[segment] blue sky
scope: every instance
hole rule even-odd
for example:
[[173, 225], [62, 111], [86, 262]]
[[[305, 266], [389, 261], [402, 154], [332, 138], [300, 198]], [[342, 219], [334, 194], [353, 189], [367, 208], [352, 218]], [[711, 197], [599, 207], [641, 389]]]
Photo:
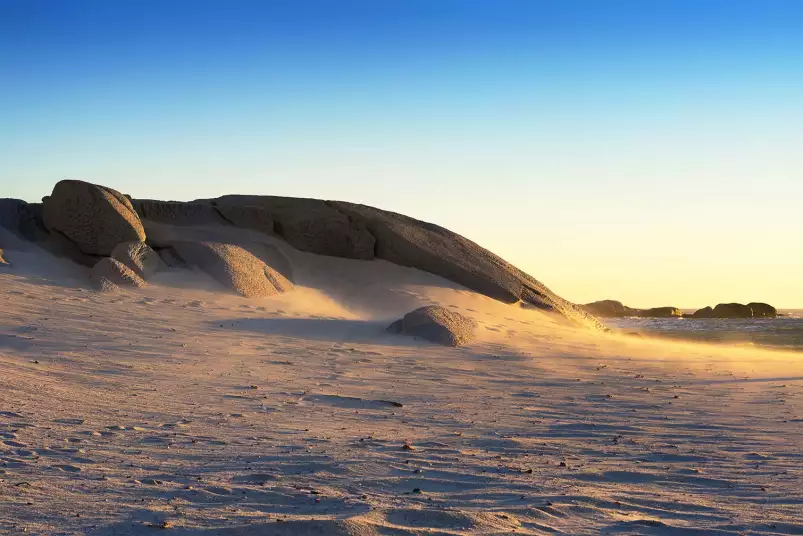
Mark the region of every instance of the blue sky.
[[189, 199], [236, 192], [319, 197], [363, 202], [433, 221], [462, 233], [524, 268], [569, 299], [584, 301], [612, 297], [636, 305], [698, 306], [719, 301], [764, 300], [788, 307], [803, 306], [800, 200], [803, 186], [803, 3], [790, 0], [604, 1], [600, 0], [458, 1], [85, 1], [0, 0], [0, 195], [38, 201], [62, 177], [103, 183], [138, 197]]

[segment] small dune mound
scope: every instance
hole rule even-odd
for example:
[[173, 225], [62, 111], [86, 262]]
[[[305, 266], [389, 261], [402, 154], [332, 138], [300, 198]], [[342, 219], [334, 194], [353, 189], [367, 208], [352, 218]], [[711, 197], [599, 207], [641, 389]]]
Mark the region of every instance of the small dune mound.
[[104, 258], [97, 262], [91, 270], [90, 280], [95, 288], [103, 291], [114, 290], [109, 284], [116, 286], [143, 287], [146, 285], [145, 281], [131, 269], [116, 259], [108, 258]]
[[132, 270], [143, 279], [147, 279], [157, 271], [161, 264], [161, 260], [159, 256], [155, 251], [145, 244], [141, 242], [126, 242], [117, 245], [112, 252], [111, 257], [125, 265]]
[[171, 244], [177, 254], [187, 265], [196, 267], [205, 272], [223, 285], [246, 297], [267, 297], [294, 289], [294, 285], [279, 272], [243, 248], [232, 244], [209, 242], [178, 241]]
[[448, 346], [461, 346], [469, 343], [476, 338], [476, 322], [473, 320], [458, 313], [450, 311], [440, 306], [427, 306], [415, 310], [407, 314], [401, 319], [393, 323], [387, 330], [393, 333], [404, 334], [419, 337], [429, 341]]

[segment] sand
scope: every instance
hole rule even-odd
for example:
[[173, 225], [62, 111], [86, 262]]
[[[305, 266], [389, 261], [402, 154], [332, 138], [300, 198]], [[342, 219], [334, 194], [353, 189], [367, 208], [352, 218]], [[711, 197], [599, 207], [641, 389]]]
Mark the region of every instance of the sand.
[[[145, 287], [107, 295], [90, 290], [85, 270], [35, 252], [5, 251], [14, 269], [0, 271], [0, 534], [129, 534], [270, 535], [339, 534], [369, 535], [540, 534], [803, 534], [803, 368], [799, 354], [664, 342], [577, 330], [539, 311], [498, 303], [425, 273], [384, 263], [330, 259], [289, 251], [297, 286], [295, 291], [272, 298], [248, 299], [228, 294], [206, 276], [181, 270], [161, 273]], [[476, 319], [479, 339], [464, 348], [449, 348], [383, 332], [388, 323], [414, 308], [434, 302]]]

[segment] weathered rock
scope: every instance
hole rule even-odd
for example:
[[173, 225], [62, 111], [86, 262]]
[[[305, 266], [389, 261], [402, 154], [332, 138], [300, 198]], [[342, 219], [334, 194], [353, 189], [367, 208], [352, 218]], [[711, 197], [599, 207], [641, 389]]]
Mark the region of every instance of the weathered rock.
[[141, 242], [126, 242], [117, 245], [112, 252], [111, 257], [122, 263], [132, 270], [143, 279], [147, 279], [155, 273], [159, 269], [161, 262], [159, 255], [147, 245]]
[[661, 318], [670, 318], [675, 317], [679, 318], [683, 316], [683, 314], [681, 310], [675, 307], [659, 307], [657, 308], [652, 308], [640, 311], [638, 316], [644, 317]]
[[759, 302], [750, 302], [747, 306], [751, 308], [753, 312], [753, 317], [764, 318], [774, 318], [778, 316], [776, 308], [768, 304]]
[[41, 216], [42, 208], [41, 204], [30, 204], [18, 199], [0, 199], [0, 226], [11, 231], [16, 235], [28, 241], [34, 242], [42, 240], [46, 238], [48, 234], [43, 225]]
[[105, 277], [100, 277], [92, 281], [93, 287], [97, 290], [101, 292], [122, 292], [122, 289], [116, 284], [111, 281]]
[[182, 226], [199, 226], [224, 225], [226, 222], [214, 207], [205, 203], [170, 202], [151, 200], [134, 200], [133, 205], [141, 218], [158, 223]]
[[220, 204], [213, 207], [218, 214], [229, 223], [239, 228], [248, 229], [270, 235], [275, 234], [275, 223], [269, 210], [263, 207], [258, 206], [240, 205]]
[[236, 245], [208, 242], [177, 241], [171, 245], [175, 251], [188, 265], [197, 267], [207, 273], [223, 285], [246, 297], [265, 297], [288, 291], [294, 288], [293, 284], [276, 270], [269, 266], [246, 250]]
[[700, 309], [696, 311], [691, 315], [690, 314], [691, 318], [698, 318], [696, 319], [705, 318], [712, 318], [714, 311], [712, 307], [708, 306], [707, 307]]
[[236, 244], [249, 252], [268, 266], [277, 271], [292, 283], [293, 279], [293, 272], [291, 264], [287, 258], [277, 247], [259, 242], [240, 242]]
[[[244, 219], [248, 216], [248, 228], [254, 229], [259, 218], [271, 218], [274, 223], [272, 230], [297, 249], [316, 254], [348, 258], [369, 260], [374, 258], [374, 238], [361, 223], [354, 221], [322, 200], [269, 196], [252, 196], [228, 195], [208, 202], [214, 204], [218, 210], [232, 221], [243, 221], [233, 217], [235, 211], [234, 207], [239, 207], [242, 212], [238, 217]], [[254, 212], [243, 207], [256, 207], [264, 209], [265, 213]], [[255, 229], [268, 232], [267, 222], [264, 229]]]
[[95, 264], [91, 271], [90, 280], [95, 288], [99, 290], [109, 290], [103, 287], [108, 286], [106, 281], [118, 286], [123, 286], [142, 287], [146, 286], [145, 282], [131, 269], [119, 261], [111, 258], [103, 258]]
[[0, 249], [0, 269], [4, 269], [11, 268], [12, 264], [5, 258], [4, 251], [1, 247]]
[[101, 186], [74, 180], [65, 180], [57, 183], [51, 195], [44, 200], [42, 214], [45, 227], [50, 231], [61, 233], [77, 246], [81, 252], [92, 255], [109, 255], [117, 244], [124, 242], [145, 240], [145, 233], [140, 220], [129, 200], [117, 191]]
[[459, 346], [469, 343], [475, 339], [476, 322], [472, 319], [439, 306], [426, 306], [411, 312], [389, 326], [388, 331], [392, 333], [404, 334], [419, 337], [429, 341], [448, 346]]
[[584, 305], [582, 305], [582, 308], [594, 315], [602, 317], [615, 317], [638, 316], [639, 310], [628, 307], [622, 304], [621, 302], [613, 300], [602, 300]]
[[753, 311], [749, 306], [736, 303], [728, 303], [726, 304], [719, 304], [713, 309], [712, 316], [714, 318], [753, 318]]

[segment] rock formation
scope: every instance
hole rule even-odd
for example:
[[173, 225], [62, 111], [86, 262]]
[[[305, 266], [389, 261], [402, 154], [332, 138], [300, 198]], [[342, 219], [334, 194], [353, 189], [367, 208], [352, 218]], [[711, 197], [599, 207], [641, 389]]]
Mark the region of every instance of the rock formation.
[[142, 224], [130, 201], [116, 190], [80, 181], [65, 180], [57, 183], [51, 195], [43, 200], [42, 216], [45, 227], [52, 233], [59, 233], [75, 244], [81, 252], [86, 254], [109, 256], [118, 243], [133, 241], [143, 242], [146, 237]]
[[753, 312], [753, 316], [757, 318], [774, 318], [778, 316], [777, 309], [769, 304], [758, 302], [752, 302], [746, 305], [751, 308]]
[[753, 318], [753, 311], [749, 306], [737, 303], [722, 303], [713, 308], [712, 318]]
[[119, 261], [111, 258], [103, 258], [91, 270], [90, 280], [92, 284], [96, 289], [105, 291], [114, 288], [109, 285], [119, 286], [117, 287], [126, 286], [136, 287], [140, 288], [146, 286], [145, 282], [135, 272]]
[[587, 304], [582, 306], [585, 310], [594, 315], [602, 317], [652, 317], [663, 318], [680, 317], [684, 315], [677, 307], [662, 307], [646, 309], [638, 309], [625, 306], [621, 302], [613, 300], [604, 300]]
[[157, 271], [161, 263], [160, 257], [155, 251], [145, 244], [141, 242], [125, 242], [117, 245], [112, 252], [111, 257], [125, 265], [136, 273], [140, 277], [146, 280]]
[[439, 306], [428, 306], [414, 310], [392, 324], [388, 327], [388, 332], [414, 336], [446, 346], [459, 346], [467, 344], [475, 339], [476, 322], [467, 317]]

